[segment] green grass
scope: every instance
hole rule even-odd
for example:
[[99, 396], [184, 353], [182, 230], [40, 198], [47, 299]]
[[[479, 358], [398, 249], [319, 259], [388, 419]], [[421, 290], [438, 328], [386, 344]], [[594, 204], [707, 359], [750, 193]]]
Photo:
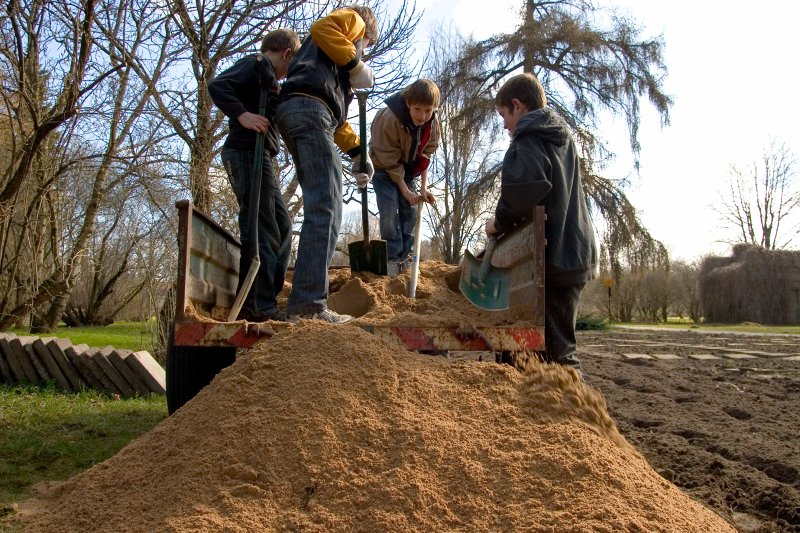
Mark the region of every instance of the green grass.
[[52, 386], [40, 387], [25, 385], [0, 385], [0, 510], [6, 504], [29, 497], [31, 485], [42, 481], [65, 480], [95, 464], [110, 458], [128, 443], [155, 426], [167, 416], [166, 397], [155, 395], [131, 399], [114, 399], [100, 392], [88, 390], [78, 393], [65, 393]]
[[590, 314], [577, 316], [575, 330], [605, 330], [609, 329], [609, 323], [604, 319], [592, 314]]
[[776, 334], [785, 334], [800, 335], [800, 326], [789, 325], [783, 326], [777, 326], [763, 325], [752, 323], [730, 324], [708, 324], [706, 323], [694, 324], [689, 321], [685, 323], [674, 322], [653, 324], [635, 323], [613, 323], [612, 326], [657, 328], [662, 329], [704, 331]]
[[[71, 328], [63, 325], [57, 327], [55, 332], [38, 336], [49, 337], [56, 337], [69, 339], [73, 345], [85, 344], [91, 347], [101, 348], [109, 345], [121, 349], [128, 349], [136, 351], [143, 350], [153, 353], [152, 340], [150, 326], [143, 322], [116, 322], [107, 326], [88, 326]], [[12, 332], [18, 335], [31, 335], [26, 329], [14, 328]]]

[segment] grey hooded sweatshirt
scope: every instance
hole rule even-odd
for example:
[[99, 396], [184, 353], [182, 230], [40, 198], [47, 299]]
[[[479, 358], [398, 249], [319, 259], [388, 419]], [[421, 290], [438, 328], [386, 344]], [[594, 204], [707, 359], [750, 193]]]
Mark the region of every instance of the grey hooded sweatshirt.
[[535, 205], [544, 205], [547, 217], [545, 228], [546, 245], [545, 252], [545, 280], [548, 285], [563, 286], [584, 283], [593, 278], [597, 262], [597, 249], [582, 184], [579, 161], [576, 147], [567, 124], [556, 112], [549, 108], [543, 108], [531, 112], [520, 118], [503, 161], [500, 198], [495, 213], [495, 226], [499, 233], [507, 233], [531, 218]]

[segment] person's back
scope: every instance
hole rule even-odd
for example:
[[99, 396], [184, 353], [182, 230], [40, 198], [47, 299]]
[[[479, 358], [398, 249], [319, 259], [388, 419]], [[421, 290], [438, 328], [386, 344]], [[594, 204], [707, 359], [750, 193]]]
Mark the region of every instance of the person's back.
[[[274, 122], [280, 87], [278, 80], [285, 77], [292, 54], [299, 48], [299, 39], [293, 30], [285, 29], [277, 29], [267, 34], [262, 40], [260, 54], [252, 54], [238, 60], [235, 64], [218, 75], [209, 82], [208, 91], [214, 103], [229, 119], [229, 131], [223, 147], [242, 150], [252, 150], [255, 145], [257, 132], [265, 133], [265, 147], [272, 156], [276, 155], [280, 149], [280, 139]], [[260, 120], [257, 116], [262, 87], [269, 91], [265, 120]]]
[[348, 108], [353, 99], [353, 89], [371, 87], [374, 82], [374, 74], [369, 66], [362, 61], [365, 35], [370, 46], [375, 42], [377, 31], [377, 23], [370, 9], [360, 6], [349, 6], [335, 11], [312, 24], [309, 33], [289, 67], [287, 78], [282, 87], [281, 94], [285, 100], [297, 94], [312, 97], [324, 103], [336, 121], [336, 143], [343, 152], [353, 155], [358, 147], [357, 137], [346, 121]]
[[486, 222], [486, 235], [505, 234], [531, 218], [535, 205], [544, 205], [547, 217], [545, 228], [545, 341], [549, 360], [580, 370], [580, 364], [575, 354], [575, 323], [580, 292], [587, 281], [593, 278], [597, 262], [597, 254], [594, 233], [582, 185], [579, 157], [568, 126], [556, 112], [546, 107], [546, 97], [539, 81], [531, 73], [511, 77], [499, 91], [495, 100], [496, 107], [512, 137], [512, 141], [504, 157], [501, 181], [501, 193], [494, 217]]
[[551, 108], [542, 108], [529, 112], [520, 118], [511, 144], [504, 158], [501, 200], [498, 205], [498, 232], [507, 232], [530, 218], [536, 205], [544, 205], [547, 218], [545, 233], [547, 244], [545, 259], [546, 278], [551, 285], [565, 285], [586, 282], [591, 278], [596, 262], [596, 253], [594, 249], [594, 233], [583, 191], [577, 149], [566, 122]]
[[[288, 264], [291, 241], [291, 221], [282, 197], [272, 160], [281, 147], [275, 123], [275, 116], [280, 87], [277, 80], [286, 76], [290, 60], [300, 44], [297, 34], [288, 28], [270, 31], [261, 41], [261, 54], [249, 55], [215, 77], [209, 84], [209, 93], [216, 106], [229, 118], [229, 133], [221, 151], [221, 158], [239, 204], [238, 220], [242, 247], [237, 291], [242, 288], [255, 255], [253, 249], [256, 245], [260, 265], [252, 286], [244, 301], [238, 318], [258, 322], [268, 320], [285, 320], [285, 314], [277, 307], [277, 295], [282, 290]], [[261, 158], [261, 175], [253, 175], [256, 153], [256, 139], [258, 134], [264, 134], [264, 152]], [[264, 117], [260, 113], [261, 96], [267, 97]], [[251, 196], [253, 192], [258, 192], [258, 206]], [[250, 239], [255, 231], [258, 235], [258, 239]], [[260, 186], [253, 190], [255, 182]]]

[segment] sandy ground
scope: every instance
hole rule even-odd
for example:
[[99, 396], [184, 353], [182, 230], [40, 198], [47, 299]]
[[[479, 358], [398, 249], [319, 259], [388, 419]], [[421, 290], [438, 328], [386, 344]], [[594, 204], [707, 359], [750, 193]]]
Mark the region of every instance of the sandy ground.
[[353, 325], [335, 326], [309, 321], [278, 334], [239, 357], [190, 402], [113, 457], [64, 482], [36, 488], [38, 496], [19, 505], [19, 513], [9, 518], [25, 531], [166, 532], [334, 531], [607, 532], [628, 531], [733, 532], [730, 523], [662, 477], [619, 433], [598, 390], [584, 386], [573, 371], [529, 361], [524, 373], [506, 365], [416, 354], [374, 336]]
[[643, 454], [654, 469], [686, 492], [735, 524], [741, 532], [800, 531], [800, 366], [800, 336], [769, 335], [704, 334], [692, 331], [615, 330], [608, 332], [581, 332], [579, 338], [579, 351], [586, 381], [604, 395], [610, 414], [627, 440]]
[[[732, 523], [741, 532], [800, 531], [800, 412], [800, 336], [768, 336], [625, 329], [579, 333], [579, 351], [587, 389], [571, 371], [532, 363], [525, 374], [506, 366], [463, 359], [493, 360], [493, 353], [461, 352], [425, 357], [374, 337], [354, 325], [334, 327], [312, 321], [283, 332], [241, 357], [182, 409], [114, 457], [64, 483], [41, 490], [39, 498], [27, 503], [27, 525], [38, 531], [201, 531], [349, 531], [729, 531]], [[430, 263], [422, 272], [417, 301], [403, 297], [403, 280], [337, 273], [332, 280], [332, 301], [367, 323], [505, 324], [519, 320], [512, 312], [485, 316], [470, 307], [447, 282], [453, 267]]]

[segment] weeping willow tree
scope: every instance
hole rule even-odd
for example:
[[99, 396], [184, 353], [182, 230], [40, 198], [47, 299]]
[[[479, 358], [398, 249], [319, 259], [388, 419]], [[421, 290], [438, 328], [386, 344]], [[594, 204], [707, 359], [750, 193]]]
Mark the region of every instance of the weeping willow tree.
[[[431, 42], [427, 74], [436, 81], [441, 93], [441, 103], [437, 114], [441, 135], [440, 145], [429, 172], [428, 184], [437, 197], [437, 202], [428, 209], [426, 219], [432, 235], [431, 244], [446, 263], [457, 264], [464, 250], [483, 239], [483, 223], [494, 207], [494, 197], [498, 191], [501, 152], [495, 148], [495, 140], [502, 135], [501, 123], [491, 118], [495, 113], [494, 101], [482, 92], [482, 83], [478, 80], [458, 76], [453, 66], [454, 61], [462, 61], [459, 68], [464, 69], [465, 65], [458, 51], [463, 49], [467, 42], [455, 32], [441, 34]], [[481, 68], [480, 58], [475, 58], [477, 65], [470, 68]]]
[[450, 70], [457, 82], [480, 87], [475, 93], [476, 99], [489, 99], [508, 76], [522, 71], [534, 73], [544, 85], [550, 105], [562, 115], [571, 127], [582, 153], [584, 186], [593, 212], [604, 220], [606, 229], [601, 237], [608, 269], [612, 276], [619, 276], [623, 264], [647, 266], [668, 264], [668, 255], [663, 245], [654, 239], [642, 224], [624, 191], [626, 181], [601, 176], [602, 163], [612, 155], [597, 134], [602, 112], [608, 112], [623, 117], [627, 125], [630, 146], [637, 170], [640, 147], [638, 140], [641, 104], [646, 98], [659, 114], [663, 126], [668, 124], [672, 101], [662, 88], [667, 71], [663, 58], [664, 42], [662, 37], [644, 38], [637, 22], [613, 10], [600, 8], [594, 2], [586, 0], [526, 0], [520, 11], [520, 24], [513, 33], [496, 35], [484, 40], [465, 42]]

